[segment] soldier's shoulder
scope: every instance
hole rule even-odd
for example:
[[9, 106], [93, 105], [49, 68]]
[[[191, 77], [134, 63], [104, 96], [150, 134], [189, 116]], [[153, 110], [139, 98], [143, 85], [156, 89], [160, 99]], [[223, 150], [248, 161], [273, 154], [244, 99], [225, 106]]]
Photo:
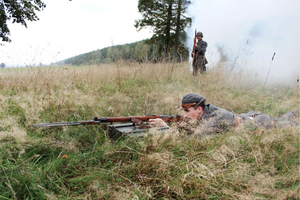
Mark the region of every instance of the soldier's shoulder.
[[222, 118], [235, 118], [235, 114], [223, 108], [218, 107], [211, 104], [207, 105], [209, 108], [210, 112], [212, 112], [214, 113], [218, 116], [222, 116]]
[[207, 42], [202, 40], [202, 43], [207, 45]]
[[207, 42], [202, 40], [200, 41], [197, 42], [197, 43], [202, 45], [203, 44], [207, 45]]

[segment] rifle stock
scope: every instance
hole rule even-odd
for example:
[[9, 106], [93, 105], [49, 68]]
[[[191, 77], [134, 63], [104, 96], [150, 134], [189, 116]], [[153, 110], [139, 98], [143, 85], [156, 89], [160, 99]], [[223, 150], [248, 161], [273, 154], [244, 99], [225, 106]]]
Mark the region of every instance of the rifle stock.
[[192, 65], [193, 64], [195, 63], [195, 59], [196, 55], [195, 57], [196, 42], [196, 34], [197, 30], [195, 28], [195, 35], [194, 40], [193, 51], [192, 55], [193, 55]]
[[35, 127], [40, 128], [45, 128], [50, 127], [48, 128], [58, 127], [69, 126], [88, 125], [98, 125], [102, 123], [111, 123], [111, 124], [115, 122], [128, 122], [133, 123], [134, 127], [136, 125], [141, 125], [145, 122], [149, 121], [149, 119], [153, 119], [160, 118], [166, 122], [177, 122], [182, 121], [183, 117], [179, 115], [147, 115], [143, 116], [139, 116], [119, 117], [103, 117], [99, 118], [95, 117], [93, 120], [85, 121], [64, 122], [44, 123], [32, 125]]

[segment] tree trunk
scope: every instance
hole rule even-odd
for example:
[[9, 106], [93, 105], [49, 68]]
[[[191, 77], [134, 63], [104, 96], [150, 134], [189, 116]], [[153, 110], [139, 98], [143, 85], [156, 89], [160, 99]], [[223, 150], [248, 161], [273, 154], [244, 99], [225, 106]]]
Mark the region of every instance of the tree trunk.
[[182, 0], [178, 0], [177, 10], [176, 23], [175, 39], [174, 43], [173, 56], [173, 63], [177, 61], [177, 54], [179, 43], [180, 43], [179, 38], [180, 30], [181, 26], [180, 19], [181, 12]]
[[170, 43], [170, 34], [171, 30], [172, 14], [172, 8], [174, 0], [168, 0], [167, 18], [166, 25], [165, 33], [166, 37], [165, 38], [165, 42], [164, 57], [166, 58], [168, 54]]

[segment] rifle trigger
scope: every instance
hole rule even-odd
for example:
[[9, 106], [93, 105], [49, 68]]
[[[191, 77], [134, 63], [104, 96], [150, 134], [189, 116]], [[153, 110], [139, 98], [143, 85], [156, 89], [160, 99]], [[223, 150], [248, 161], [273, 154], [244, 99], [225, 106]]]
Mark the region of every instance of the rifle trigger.
[[139, 119], [135, 118], [131, 118], [133, 119], [131, 121], [135, 124], [136, 123], [140, 125], [144, 122], [143, 121]]

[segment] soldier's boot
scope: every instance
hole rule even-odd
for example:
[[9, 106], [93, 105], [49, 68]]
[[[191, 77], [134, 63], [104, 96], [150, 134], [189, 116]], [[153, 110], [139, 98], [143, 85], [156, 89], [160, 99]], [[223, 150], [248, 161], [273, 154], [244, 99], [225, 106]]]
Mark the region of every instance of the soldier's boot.
[[298, 108], [296, 109], [291, 111], [282, 116], [283, 117], [278, 118], [277, 125], [278, 126], [282, 127], [285, 126], [289, 125], [294, 126], [299, 126], [300, 108]]
[[281, 117], [280, 116], [279, 121], [291, 121], [295, 120], [300, 117], [300, 108], [298, 108], [296, 109], [291, 111], [287, 113]]
[[206, 69], [205, 65], [203, 66], [201, 66], [200, 72], [201, 74], [205, 74], [206, 73]]

